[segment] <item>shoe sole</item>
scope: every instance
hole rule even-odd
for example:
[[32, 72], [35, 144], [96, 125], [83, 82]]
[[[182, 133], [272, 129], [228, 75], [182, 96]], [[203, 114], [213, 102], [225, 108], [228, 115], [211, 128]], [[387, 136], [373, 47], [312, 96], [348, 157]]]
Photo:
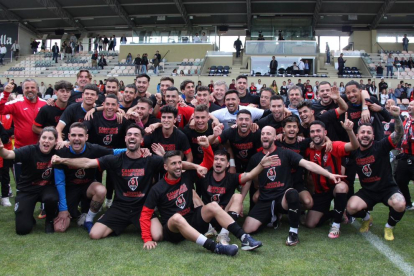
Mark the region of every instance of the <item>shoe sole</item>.
[[299, 242], [298, 240], [297, 242], [289, 243], [291, 242], [286, 242], [286, 245], [289, 246], [294, 246], [298, 244]]
[[243, 246], [240, 248], [244, 251], [251, 251], [262, 246], [262, 244], [255, 246]]
[[339, 235], [337, 236], [332, 236], [328, 235], [329, 238], [331, 239], [335, 239], [341, 237]]

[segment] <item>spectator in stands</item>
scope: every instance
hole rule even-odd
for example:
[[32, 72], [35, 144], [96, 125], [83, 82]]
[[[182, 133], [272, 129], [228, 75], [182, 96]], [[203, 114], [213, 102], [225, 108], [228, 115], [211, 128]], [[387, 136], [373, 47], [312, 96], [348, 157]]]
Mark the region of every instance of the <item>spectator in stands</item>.
[[255, 95], [257, 94], [257, 90], [258, 90], [254, 83], [255, 82], [251, 82], [251, 86], [249, 88], [250, 94]]
[[363, 79], [361, 79], [360, 82], [360, 88], [364, 90], [366, 90], [366, 86], [363, 82]]
[[99, 84], [98, 87], [100, 92], [103, 92], [105, 87], [105, 86], [102, 80], [99, 80]]
[[399, 99], [401, 98], [402, 92], [404, 92], [404, 90], [401, 86], [401, 84], [398, 84], [396, 89], [394, 89], [394, 96]]
[[407, 92], [408, 99], [410, 99], [413, 91], [413, 87], [412, 89], [411, 84], [408, 84], [408, 86], [406, 90]]
[[159, 61], [160, 63], [161, 61], [161, 57], [162, 59], [160, 52], [159, 54], [159, 50], [157, 50], [155, 54], [157, 57]]
[[185, 74], [183, 70], [180, 70], [180, 76], [185, 76]]
[[189, 76], [193, 75], [191, 74], [191, 70], [187, 70], [187, 74], [185, 75]]
[[382, 91], [383, 89], [387, 89], [388, 88], [388, 84], [384, 81], [384, 77], [382, 77], [380, 82], [379, 85], [379, 90]]
[[313, 92], [313, 88], [311, 84], [310, 85], [310, 80], [308, 79], [304, 85], [305, 89], [305, 91], [312, 90]]
[[272, 56], [272, 61], [271, 59], [269, 67], [270, 73], [272, 75], [273, 75], [277, 74], [278, 62], [275, 58], [275, 56]]
[[114, 42], [112, 37], [110, 37], [109, 40], [108, 47], [108, 51], [109, 51], [113, 50], [114, 46]]
[[18, 87], [17, 85], [17, 95], [22, 95], [23, 93], [22, 83], [21, 81]]
[[35, 53], [36, 53], [38, 48], [39, 42], [37, 42], [34, 38], [31, 43], [30, 43], [33, 55]]
[[344, 83], [342, 82], [340, 82], [339, 91], [342, 96], [345, 92], [345, 90]]
[[152, 60], [152, 63], [154, 67], [154, 71], [153, 71], [155, 75], [158, 75], [158, 68], [160, 61], [158, 58], [157, 54], [155, 54]]
[[280, 94], [284, 100], [284, 103], [286, 103], [287, 95], [288, 87], [285, 80], [284, 82], [283, 80], [282, 85], [280, 88]]
[[198, 87], [202, 86], [202, 82], [200, 81], [198, 81], [197, 86], [196, 84], [195, 90], [198, 91]]
[[107, 37], [106, 36], [105, 34], [103, 37], [103, 51], [106, 51], [107, 49], [107, 48], [109, 41]]
[[177, 74], [177, 69], [175, 68], [172, 73], [171, 76], [177, 76], [178, 72]]
[[343, 75], [343, 70], [346, 62], [347, 61], [343, 59], [343, 53], [341, 53], [339, 58], [338, 59], [338, 67], [339, 75]]
[[304, 75], [305, 66], [304, 61], [305, 60], [301, 59], [298, 64], [299, 72], [300, 75]]
[[399, 66], [400, 68], [401, 64], [399, 60], [398, 57], [395, 57], [393, 63], [393, 65], [398, 69]]
[[408, 47], [409, 39], [407, 38], [407, 34], [404, 34], [404, 36], [402, 40], [403, 44], [402, 42], [403, 46], [403, 51], [408, 51]]
[[42, 96], [42, 98], [45, 93], [47, 88], [46, 87], [44, 84], [44, 82], [41, 82], [40, 86], [39, 87], [39, 91], [37, 92], [41, 93]]
[[135, 74], [137, 75], [141, 73], [141, 59], [140, 54], [137, 54], [137, 56], [134, 60], [135, 70]]
[[315, 94], [316, 96], [317, 94], [317, 93], [319, 85], [319, 81], [315, 81], [315, 85], [313, 87], [313, 91]]
[[278, 90], [278, 86], [277, 85], [276, 80], [273, 80], [273, 81], [270, 87], [275, 93], [275, 94], [279, 94]]
[[240, 57], [241, 47], [242, 47], [242, 43], [240, 39], [240, 37], [238, 37], [236, 41], [234, 43], [234, 45], [233, 45], [236, 50], [236, 58]]
[[381, 92], [380, 97], [380, 102], [381, 106], [385, 106], [386, 103], [389, 98], [389, 96], [387, 92], [387, 89], [383, 89]]
[[393, 71], [394, 61], [392, 57], [392, 55], [390, 52], [389, 55], [388, 55], [386, 64], [387, 70], [387, 78], [388, 76], [392, 77], [393, 75]]
[[200, 43], [201, 41], [200, 37], [199, 36], [197, 32], [193, 38], [193, 43]]
[[4, 65], [4, 58], [7, 52], [7, 49], [4, 44], [1, 44], [0, 49], [0, 65]]
[[16, 40], [11, 47], [11, 50], [13, 54], [13, 59], [14, 57], [17, 62], [18, 60], [20, 49], [20, 45], [19, 45], [17, 40]]
[[408, 68], [408, 64], [407, 60], [404, 59], [404, 57], [402, 57], [400, 62], [401, 66], [403, 69]]
[[372, 81], [371, 85], [367, 89], [370, 95], [378, 99], [379, 97], [379, 90], [376, 85], [375, 81]]
[[212, 93], [214, 89], [214, 82], [215, 81], [211, 80], [209, 85], [208, 86], [208, 87], [210, 91], [210, 93]]
[[120, 39], [120, 44], [124, 45], [127, 44], [127, 39], [125, 35], [126, 34], [123, 34]]
[[46, 100], [52, 97], [54, 92], [53, 88], [51, 84], [49, 84], [44, 95], [44, 99], [46, 99]]
[[201, 42], [203, 43], [207, 43], [208, 39], [208, 37], [207, 37], [205, 32], [202, 32], [201, 38]]
[[115, 51], [116, 45], [117, 45], [116, 36], [114, 35], [112, 36], [113, 42], [113, 49], [111, 50]]
[[72, 46], [71, 48], [70, 44], [66, 43], [65, 50], [65, 57], [68, 57], [72, 55]]
[[99, 35], [96, 35], [93, 42], [94, 46], [94, 51], [97, 51], [98, 49], [100, 37]]
[[325, 49], [326, 55], [326, 63], [328, 63], [329, 65], [330, 61], [330, 48], [328, 42], [326, 42], [326, 51]]
[[58, 63], [58, 56], [60, 51], [58, 46], [56, 41], [55, 44], [52, 48], [53, 58], [54, 61], [55, 59], [55, 63]]
[[388, 98], [394, 100], [396, 103], [397, 101], [397, 97], [396, 97], [393, 89], [391, 87], [388, 91]]
[[149, 63], [148, 56], [147, 52], [146, 54], [145, 52], [142, 56], [141, 63], [141, 73], [145, 74], [147, 71], [147, 67]]
[[408, 66], [410, 69], [414, 68], [414, 62], [412, 58], [413, 57], [409, 57], [409, 60], [407, 62]]
[[232, 79], [232, 82], [229, 87], [229, 90], [235, 90], [235, 79]]
[[294, 75], [299, 74], [299, 68], [296, 62], [294, 62], [292, 68], [293, 66], [293, 73]]
[[99, 47], [99, 51], [102, 51], [103, 49], [103, 41], [102, 37], [99, 37], [98, 44]]
[[258, 83], [255, 85], [257, 89], [257, 91], [260, 91], [263, 86], [261, 83], [261, 79], [258, 79]]
[[132, 64], [132, 55], [133, 54], [129, 53], [126, 58], [126, 63], [128, 64]]
[[376, 71], [376, 75], [380, 77], [381, 77], [383, 76], [383, 72], [384, 68], [382, 66], [380, 61], [376, 67], [375, 66]]
[[91, 59], [92, 63], [92, 67], [97, 69], [98, 67], [98, 62], [97, 64], [98, 56], [98, 52], [96, 49], [92, 55]]
[[124, 91], [125, 90], [125, 86], [124, 81], [121, 80], [119, 83], [119, 91]]
[[107, 63], [105, 58], [103, 54], [102, 54], [98, 62], [98, 66], [102, 68], [100, 69], [104, 69], [104, 66], [107, 66]]
[[310, 72], [310, 67], [307, 59], [306, 61], [305, 59], [304, 64], [304, 74], [308, 75]]
[[298, 83], [295, 85], [301, 88], [301, 91], [305, 91], [305, 86], [301, 81], [301, 79], [298, 79]]

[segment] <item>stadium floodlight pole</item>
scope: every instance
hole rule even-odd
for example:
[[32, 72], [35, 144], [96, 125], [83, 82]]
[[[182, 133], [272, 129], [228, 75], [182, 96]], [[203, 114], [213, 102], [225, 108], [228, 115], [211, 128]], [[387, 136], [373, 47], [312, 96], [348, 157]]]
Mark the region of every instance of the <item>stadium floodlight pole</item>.
[[392, 7], [396, 1], [397, 0], [385, 0], [383, 4], [377, 14], [370, 26], [370, 29], [376, 29], [378, 26], [381, 20], [384, 16]]
[[139, 32], [134, 22], [130, 17], [126, 11], [125, 11], [117, 0], [103, 0], [107, 5], [111, 7], [111, 9], [117, 13], [127, 24], [132, 30], [135, 35], [139, 37]]
[[88, 32], [81, 23], [80, 23], [71, 16], [68, 12], [63, 9], [61, 5], [54, 0], [36, 0], [37, 2], [53, 12], [55, 14], [65, 21], [71, 26], [75, 28], [79, 31], [83, 33], [84, 33]]
[[9, 21], [15, 21], [19, 22], [22, 26], [33, 32], [37, 35], [40, 35], [39, 31], [36, 28], [26, 21], [25, 21], [14, 13], [12, 12], [5, 6], [1, 3], [0, 2], [0, 7], [5, 18]]

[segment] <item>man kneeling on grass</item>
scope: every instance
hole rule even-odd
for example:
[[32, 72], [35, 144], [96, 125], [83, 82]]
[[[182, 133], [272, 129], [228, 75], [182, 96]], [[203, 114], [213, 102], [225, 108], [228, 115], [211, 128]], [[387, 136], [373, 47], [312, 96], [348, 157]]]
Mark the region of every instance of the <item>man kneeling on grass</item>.
[[[192, 241], [215, 253], [233, 256], [237, 254], [238, 250], [238, 245], [227, 245], [217, 243], [201, 234], [207, 232], [210, 222], [214, 219], [223, 227], [240, 239], [242, 243], [242, 250], [252, 250], [261, 246], [261, 242], [255, 240], [243, 231], [243, 229], [236, 223], [232, 217], [215, 202], [193, 209], [193, 184], [197, 177], [196, 173], [189, 171], [182, 173], [182, 155], [180, 151], [170, 151], [165, 153], [164, 158], [164, 167], [167, 172], [164, 178], [154, 185], [150, 192], [142, 210], [140, 221], [142, 232], [142, 238], [144, 242], [144, 248], [151, 249], [157, 247], [157, 241], [165, 240], [175, 243], [179, 242], [185, 239]], [[157, 240], [151, 236], [151, 218], [157, 206], [160, 213], [163, 227], [163, 232], [161, 238]], [[213, 155], [207, 137], [198, 137], [200, 146], [209, 150], [204, 150], [205, 154]], [[209, 162], [202, 163], [207, 169], [211, 169], [212, 163], [210, 159]], [[272, 162], [270, 158], [266, 157], [262, 162]]]

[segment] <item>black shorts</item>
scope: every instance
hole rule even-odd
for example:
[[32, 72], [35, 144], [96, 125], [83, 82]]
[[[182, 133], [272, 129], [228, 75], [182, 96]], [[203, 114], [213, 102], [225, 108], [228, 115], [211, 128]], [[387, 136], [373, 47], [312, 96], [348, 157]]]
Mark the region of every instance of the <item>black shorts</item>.
[[332, 190], [322, 193], [316, 193], [312, 195], [313, 201], [313, 207], [310, 209], [313, 211], [322, 212], [320, 213], [325, 213], [329, 212], [331, 205], [331, 203], [334, 198], [333, 189], [330, 189]]
[[82, 213], [87, 213], [90, 207], [91, 198], [87, 198], [87, 191], [91, 183], [90, 184], [74, 185], [66, 186], [66, 197], [68, 210], [72, 218], [76, 218], [80, 215], [78, 210], [78, 206], [81, 201], [81, 205]]
[[382, 202], [384, 205], [388, 206], [388, 201], [393, 194], [397, 193], [401, 194], [401, 193], [397, 185], [393, 185], [391, 186], [385, 190], [380, 192], [375, 192], [369, 191], [363, 188], [362, 188], [354, 195], [359, 197], [364, 201], [365, 201], [368, 207], [368, 210], [372, 210], [374, 206], [378, 203]]
[[115, 203], [96, 221], [105, 225], [113, 231], [114, 235], [119, 235], [132, 223], [136, 228], [140, 230], [140, 223], [139, 221], [142, 209], [142, 206], [133, 210], [133, 209], [121, 207]]
[[[201, 215], [201, 210], [203, 206], [198, 206], [200, 207], [195, 208], [192, 216], [188, 218], [186, 218], [187, 222], [195, 229], [202, 234], [206, 233], [208, 231], [209, 227], [209, 223], [204, 221]], [[181, 233], [175, 233], [171, 231], [168, 227], [168, 223], [167, 223], [163, 225], [163, 239], [164, 241], [168, 241], [173, 243], [177, 243], [182, 241], [185, 240]]]
[[261, 201], [259, 200], [254, 206], [247, 216], [249, 216], [259, 221], [263, 224], [266, 224], [271, 221], [272, 214], [272, 210], [273, 211], [277, 213], [285, 213], [285, 211], [282, 207], [282, 201], [284, 194], [281, 195], [274, 200], [276, 202], [270, 201]]

